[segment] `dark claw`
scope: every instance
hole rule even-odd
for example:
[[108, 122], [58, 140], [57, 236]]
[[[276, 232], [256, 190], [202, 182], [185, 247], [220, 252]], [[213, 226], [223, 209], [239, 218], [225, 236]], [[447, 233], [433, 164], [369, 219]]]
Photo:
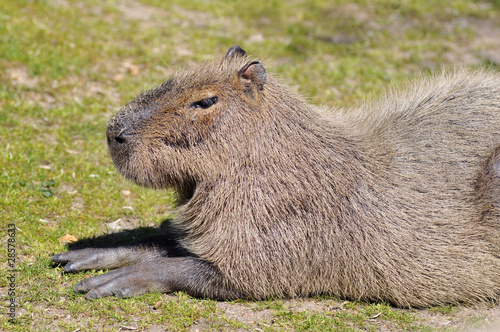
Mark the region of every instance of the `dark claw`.
[[51, 257], [51, 261], [55, 263], [62, 264], [67, 263], [68, 261], [67, 259], [61, 258], [64, 254], [65, 253], [60, 253]]
[[83, 282], [80, 282], [76, 284], [73, 289], [74, 291], [74, 292], [78, 293], [82, 293], [86, 292], [86, 290], [83, 285]]
[[70, 263], [68, 263], [63, 269], [64, 272], [75, 272], [77, 271], [76, 266], [76, 264], [72, 262]]
[[127, 298], [131, 296], [126, 296], [125, 294], [126, 292], [119, 290], [117, 291], [116, 291], [114, 295], [119, 298]]

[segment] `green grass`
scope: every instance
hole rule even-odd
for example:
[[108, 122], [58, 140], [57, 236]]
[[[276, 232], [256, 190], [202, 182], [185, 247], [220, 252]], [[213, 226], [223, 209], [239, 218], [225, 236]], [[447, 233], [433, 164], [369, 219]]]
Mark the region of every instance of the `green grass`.
[[443, 314], [444, 315], [448, 315], [453, 313], [459, 310], [460, 309], [456, 306], [452, 304], [448, 304], [448, 305], [441, 306], [437, 306], [429, 309], [430, 312]]
[[[174, 194], [169, 191], [154, 191], [140, 188], [120, 178], [108, 156], [105, 134], [106, 122], [117, 109], [140, 92], [162, 82], [178, 67], [221, 54], [236, 43], [264, 61], [267, 69], [315, 103], [333, 106], [346, 106], [379, 93], [389, 86], [441, 66], [464, 63], [475, 66], [500, 66], [496, 59], [485, 55], [500, 49], [498, 44], [476, 42], [486, 33], [499, 30], [500, 9], [498, 2], [456, 1], [407, 1], [361, 0], [350, 2], [342, 0], [281, 1], [119, 0], [36, 0], [14, 1], [0, 0], [0, 217], [2, 251], [7, 249], [8, 225], [15, 224], [18, 316], [15, 324], [9, 323], [6, 315], [0, 315], [0, 330], [117, 330], [125, 325], [147, 330], [158, 326], [171, 330], [198, 328], [205, 330], [261, 329], [266, 331], [287, 330], [377, 330], [384, 327], [394, 330], [428, 331], [434, 328], [415, 311], [402, 311], [383, 304], [349, 303], [326, 297], [303, 300], [297, 304], [292, 300], [272, 300], [260, 302], [237, 301], [228, 304], [258, 318], [254, 321], [230, 318], [217, 302], [190, 298], [183, 293], [171, 295], [151, 294], [128, 300], [109, 298], [90, 301], [72, 291], [73, 285], [86, 276], [102, 272], [90, 271], [67, 275], [50, 263], [50, 256], [66, 249], [58, 239], [67, 233], [82, 239], [107, 233], [106, 224], [121, 219], [142, 230], [128, 232], [134, 237], [174, 215]], [[0, 294], [7, 301], [7, 260], [0, 270]], [[459, 306], [431, 308], [431, 314], [452, 316], [461, 311]], [[480, 313], [464, 320], [463, 325], [483, 326], [485, 315]], [[307, 303], [317, 303], [315, 310], [294, 310]], [[163, 304], [157, 309], [153, 308], [159, 300]]]
[[391, 325], [396, 330], [418, 330], [422, 331], [427, 330], [418, 324], [416, 316], [410, 313], [393, 311], [389, 306], [382, 304], [370, 304], [360, 303], [356, 305], [352, 305], [345, 309], [337, 310], [329, 312], [310, 312], [306, 311], [294, 312], [286, 308], [280, 309], [276, 315], [282, 321], [282, 325], [301, 331], [352, 331], [361, 330], [374, 331], [378, 330], [380, 326], [379, 322], [382, 321], [387, 325]]

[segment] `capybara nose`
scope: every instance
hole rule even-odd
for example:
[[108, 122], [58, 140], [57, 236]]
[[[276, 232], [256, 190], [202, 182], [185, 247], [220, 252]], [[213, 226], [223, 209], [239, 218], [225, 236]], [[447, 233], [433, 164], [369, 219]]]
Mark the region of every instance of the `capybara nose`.
[[122, 144], [123, 144], [127, 143], [128, 139], [128, 135], [125, 132], [126, 128], [123, 128], [119, 133], [115, 135], [114, 139], [117, 143]]
[[130, 142], [131, 136], [129, 132], [130, 128], [124, 120], [114, 117], [108, 122], [106, 133], [108, 146], [111, 148], [119, 149], [124, 147]]

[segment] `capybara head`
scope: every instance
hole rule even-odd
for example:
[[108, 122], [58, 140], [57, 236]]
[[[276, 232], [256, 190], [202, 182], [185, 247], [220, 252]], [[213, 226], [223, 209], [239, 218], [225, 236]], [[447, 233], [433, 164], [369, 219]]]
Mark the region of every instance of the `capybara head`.
[[266, 82], [266, 72], [262, 64], [258, 61], [248, 59], [245, 51], [236, 45], [231, 48], [223, 59], [201, 64], [176, 74], [163, 84], [137, 97], [122, 108], [109, 122], [107, 128], [107, 139], [111, 155], [117, 169], [127, 178], [141, 185], [157, 188], [163, 188], [173, 186], [181, 191], [190, 190], [198, 177], [217, 170], [219, 165], [227, 160], [229, 146], [224, 142], [238, 130], [238, 121], [226, 121], [230, 118], [244, 118], [245, 114], [254, 113], [259, 103], [260, 96]]

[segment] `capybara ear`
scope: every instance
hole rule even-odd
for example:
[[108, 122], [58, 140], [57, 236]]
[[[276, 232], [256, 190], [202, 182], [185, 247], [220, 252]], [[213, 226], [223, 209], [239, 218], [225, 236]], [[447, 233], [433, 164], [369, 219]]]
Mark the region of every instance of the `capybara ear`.
[[225, 57], [227, 58], [240, 57], [238, 56], [245, 57], [246, 57], [246, 52], [238, 45], [233, 45], [228, 51]]
[[261, 90], [266, 82], [266, 71], [263, 65], [258, 61], [251, 61], [243, 66], [238, 72], [238, 76], [243, 84], [248, 85], [254, 85], [257, 89]]

